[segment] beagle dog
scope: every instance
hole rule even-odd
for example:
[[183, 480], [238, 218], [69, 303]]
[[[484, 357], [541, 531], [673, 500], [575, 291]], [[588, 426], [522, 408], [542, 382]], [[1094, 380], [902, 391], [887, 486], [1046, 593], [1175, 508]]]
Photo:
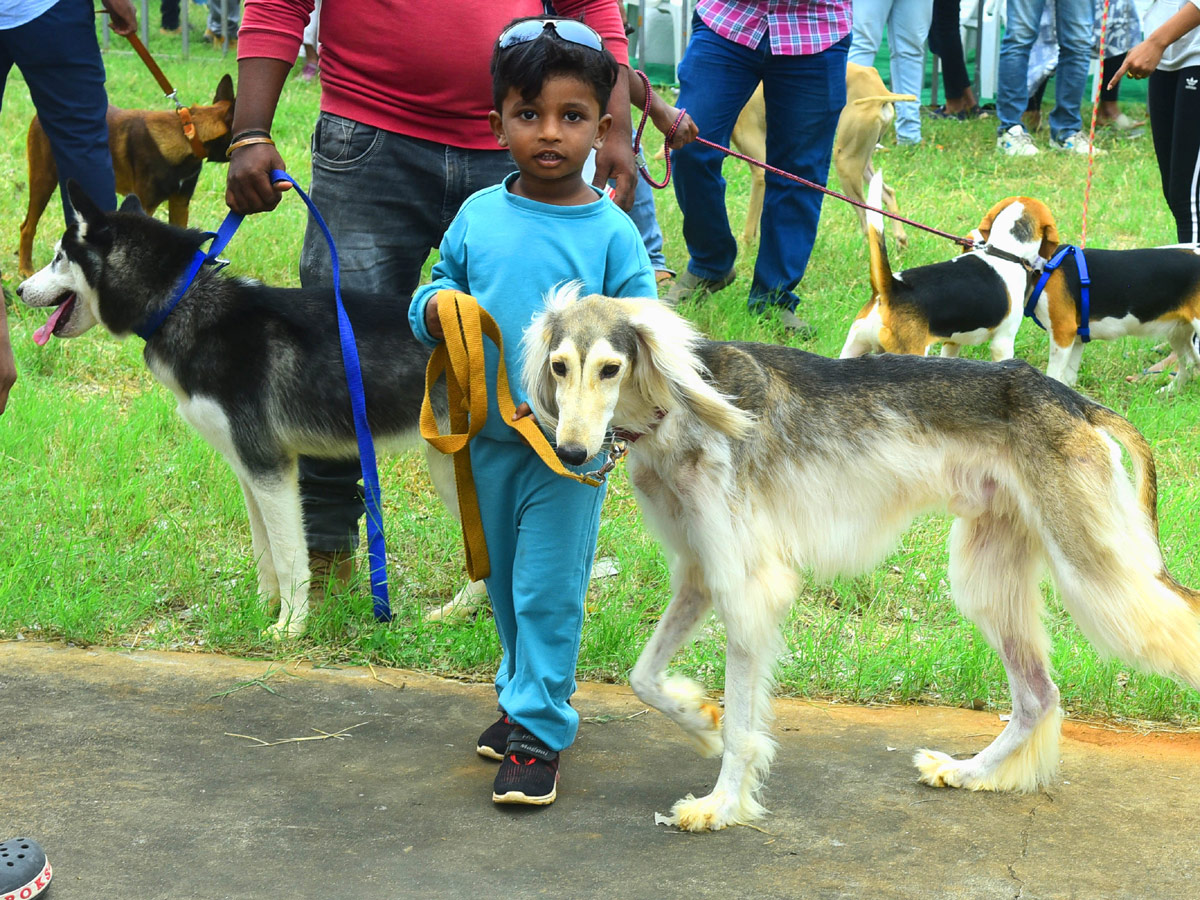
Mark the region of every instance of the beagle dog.
[[1093, 339], [1111, 339], [1133, 336], [1167, 339], [1179, 360], [1178, 372], [1168, 390], [1179, 391], [1200, 366], [1200, 245], [1186, 244], [1154, 248], [1123, 250], [1099, 250], [1065, 247], [1060, 265], [1052, 261], [1026, 304], [1026, 312], [1050, 333], [1048, 375], [1070, 386], [1076, 381], [1084, 344]]
[[[990, 341], [991, 359], [999, 361], [1011, 358], [1030, 285], [1029, 273], [1040, 266], [1059, 243], [1056, 225], [1048, 208], [1042, 202], [1026, 197], [1009, 197], [994, 205], [979, 225], [979, 237], [1005, 256], [994, 255], [982, 249], [966, 252], [948, 261], [911, 268], [894, 274], [889, 266], [881, 213], [867, 212], [872, 295], [852, 324], [840, 357], [857, 357], [873, 351], [927, 356], [930, 345], [942, 342], [941, 356], [957, 357], [962, 345], [977, 345]], [[869, 185], [868, 203], [878, 209], [883, 193], [881, 175], [876, 171]]]

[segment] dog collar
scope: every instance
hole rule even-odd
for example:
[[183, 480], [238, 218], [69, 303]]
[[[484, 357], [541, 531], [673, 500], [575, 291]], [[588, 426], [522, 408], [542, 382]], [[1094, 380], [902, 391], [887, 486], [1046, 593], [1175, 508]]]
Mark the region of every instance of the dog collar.
[[197, 249], [189, 267], [180, 280], [171, 299], [165, 306], [151, 314], [143, 323], [131, 330], [147, 342], [157, 332], [176, 307], [193, 282], [201, 267], [207, 263], [217, 263], [219, 254], [234, 236], [244, 217], [230, 211], [216, 233], [210, 232], [205, 233], [204, 240], [213, 239], [209, 250]]
[[632, 431], [622, 428], [616, 428], [612, 429], [612, 435], [614, 440], [623, 441], [627, 443], [633, 443], [643, 436], [651, 431], [655, 430], [667, 414], [667, 411], [660, 408], [655, 410], [655, 415], [656, 421], [651, 424], [647, 431], [637, 432]]
[[1040, 257], [1034, 264], [1022, 257], [994, 246], [985, 242], [977, 242], [974, 248], [994, 257], [1020, 265], [1031, 273], [1038, 273], [1043, 271], [1044, 265]]

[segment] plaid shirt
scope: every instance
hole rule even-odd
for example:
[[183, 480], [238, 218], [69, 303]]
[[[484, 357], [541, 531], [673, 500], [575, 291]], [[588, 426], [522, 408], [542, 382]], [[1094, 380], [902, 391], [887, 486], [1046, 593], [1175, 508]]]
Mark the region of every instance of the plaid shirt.
[[851, 28], [851, 0], [698, 0], [697, 10], [703, 22], [718, 35], [733, 42], [753, 49], [759, 45], [765, 34], [769, 36], [771, 53], [775, 55], [809, 55], [823, 51], [847, 35]]

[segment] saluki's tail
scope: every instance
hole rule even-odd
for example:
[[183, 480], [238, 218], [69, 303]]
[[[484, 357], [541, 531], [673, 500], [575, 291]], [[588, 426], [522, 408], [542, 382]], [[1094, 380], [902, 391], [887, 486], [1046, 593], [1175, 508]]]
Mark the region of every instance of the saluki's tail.
[[1158, 539], [1156, 469], [1149, 445], [1137, 429], [1117, 413], [1096, 404], [1086, 404], [1084, 414], [1089, 423], [1121, 445], [1132, 460], [1136, 483], [1132, 486], [1124, 470], [1120, 450], [1109, 442], [1110, 465], [1105, 468], [1088, 464], [1084, 456], [1060, 484], [1069, 495], [1055, 497], [1059, 512], [1051, 512], [1053, 540], [1048, 555], [1063, 602], [1089, 640], [1100, 649], [1144, 670], [1168, 676], [1200, 690], [1200, 592], [1179, 583], [1166, 569]]

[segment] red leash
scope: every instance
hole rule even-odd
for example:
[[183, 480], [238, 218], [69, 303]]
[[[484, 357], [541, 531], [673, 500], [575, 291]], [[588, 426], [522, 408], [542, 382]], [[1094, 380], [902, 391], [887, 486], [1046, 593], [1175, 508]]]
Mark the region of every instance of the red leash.
[[1086, 245], [1087, 229], [1087, 217], [1092, 183], [1095, 152], [1094, 141], [1100, 96], [1104, 86], [1104, 56], [1110, 0], [1104, 0], [1098, 50], [1098, 69], [1091, 116], [1089, 134], [1088, 165], [1082, 214], [1080, 248], [1084, 249]]
[[[696, 141], [728, 155], [868, 211], [875, 212], [916, 228], [950, 240], [968, 249], [985, 249], [985, 245], [970, 238], [950, 233], [915, 221], [898, 214], [876, 208], [821, 185], [780, 169], [716, 143], [697, 136]], [[655, 181], [650, 174], [641, 147], [641, 139], [649, 113], [651, 92], [648, 76], [640, 70], [635, 70], [645, 86], [645, 97], [642, 118], [635, 136], [634, 149], [636, 161], [642, 176], [653, 188], [665, 188], [670, 182], [671, 168], [669, 143], [682, 120], [685, 110], [681, 110], [664, 141], [666, 175], [661, 183]], [[1000, 251], [995, 255], [1003, 255]]]

